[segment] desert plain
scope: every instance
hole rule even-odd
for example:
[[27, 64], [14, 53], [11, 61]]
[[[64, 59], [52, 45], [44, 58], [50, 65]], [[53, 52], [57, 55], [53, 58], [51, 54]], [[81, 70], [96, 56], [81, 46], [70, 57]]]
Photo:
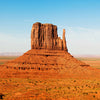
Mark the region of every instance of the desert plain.
[[[64, 100], [100, 100], [100, 79], [86, 79], [72, 78], [68, 77], [70, 78], [66, 78], [60, 79], [62, 78], [52, 79], [41, 79], [37, 78], [33, 79], [25, 78], [0, 78], [0, 93], [1, 93], [5, 96], [1, 97], [3, 98], [3, 100], [37, 100], [57, 100], [55, 99]], [[100, 69], [100, 58], [86, 58], [80, 57], [76, 59], [78, 59], [90, 65], [94, 68], [96, 68]], [[18, 57], [16, 56], [0, 56], [0, 63], [1, 65], [7, 62], [8, 61], [12, 60]]]

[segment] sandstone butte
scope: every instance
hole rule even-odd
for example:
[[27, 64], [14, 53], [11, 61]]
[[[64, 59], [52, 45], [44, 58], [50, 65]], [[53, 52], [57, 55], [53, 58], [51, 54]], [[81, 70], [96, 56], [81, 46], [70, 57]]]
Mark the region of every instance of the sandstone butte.
[[3, 78], [11, 78], [9, 77], [18, 78], [100, 78], [100, 70], [98, 69], [93, 68], [86, 64], [76, 59], [69, 53], [66, 45], [65, 30], [64, 28], [63, 31], [63, 35], [61, 40], [60, 36], [59, 38], [57, 32], [57, 27], [56, 25], [48, 24], [42, 24], [38, 22], [33, 24], [31, 32], [31, 50], [28, 51], [21, 56], [0, 66], [0, 77]]

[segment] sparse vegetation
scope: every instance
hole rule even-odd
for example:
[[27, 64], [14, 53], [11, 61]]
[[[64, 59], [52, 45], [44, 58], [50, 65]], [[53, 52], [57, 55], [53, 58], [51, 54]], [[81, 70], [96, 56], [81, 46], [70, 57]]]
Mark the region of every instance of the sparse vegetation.
[[[21, 97], [26, 98], [31, 98], [29, 99], [36, 98], [50, 98], [51, 100], [54, 99], [63, 98], [63, 99], [80, 98], [84, 97], [88, 100], [90, 96], [91, 96], [96, 99], [96, 97], [99, 97], [100, 93], [100, 80], [97, 80], [93, 81], [95, 80], [77, 79], [28, 79], [12, 78], [4, 79], [0, 78], [0, 93], [2, 93], [6, 96], [4, 96], [4, 100], [8, 98], [13, 99], [11, 98], [15, 99], [17, 98], [21, 99]], [[73, 81], [76, 80], [76, 82]], [[93, 87], [95, 88], [90, 88]]]
[[[67, 78], [68, 79], [59, 79], [61, 78], [55, 79], [44, 79], [36, 78], [32, 79], [26, 78], [20, 79], [22, 78], [0, 78], [0, 93], [4, 93], [3, 100], [7, 100], [9, 98], [10, 100], [13, 99], [18, 99], [20, 100], [21, 98], [31, 100], [41, 100], [45, 99], [50, 100], [55, 99], [57, 100], [58, 98], [65, 99], [83, 100], [99, 100], [100, 98], [100, 80], [98, 79], [92, 80], [94, 79], [88, 80], [90, 79], [74, 79], [76, 78], [71, 79]], [[4, 61], [2, 60], [6, 59], [7, 61], [15, 58], [17, 57], [7, 58], [6, 56], [6, 58], [1, 57], [4, 59], [0, 59], [0, 61]], [[100, 68], [99, 66], [98, 68]]]

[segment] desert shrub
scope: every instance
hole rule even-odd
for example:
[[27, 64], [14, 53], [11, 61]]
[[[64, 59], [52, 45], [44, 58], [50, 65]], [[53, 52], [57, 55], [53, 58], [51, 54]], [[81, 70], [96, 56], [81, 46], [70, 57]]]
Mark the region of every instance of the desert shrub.
[[96, 92], [95, 92], [96, 94], [98, 93]]
[[58, 88], [61, 89], [61, 87]]
[[99, 85], [99, 83], [96, 84]]
[[34, 83], [34, 85], [37, 85], [37, 83]]
[[56, 87], [53, 88], [56, 89]]
[[73, 81], [76, 82], [76, 80]]
[[26, 87], [26, 90], [30, 88], [31, 87]]
[[86, 88], [88, 86], [86, 83]]
[[80, 86], [83, 88], [85, 86]]
[[95, 95], [93, 95], [93, 98], [95, 98]]
[[70, 87], [66, 87], [69, 89], [70, 89]]
[[46, 93], [48, 91], [47, 87], [46, 89]]
[[87, 92], [83, 92], [83, 95], [88, 95], [88, 93]]

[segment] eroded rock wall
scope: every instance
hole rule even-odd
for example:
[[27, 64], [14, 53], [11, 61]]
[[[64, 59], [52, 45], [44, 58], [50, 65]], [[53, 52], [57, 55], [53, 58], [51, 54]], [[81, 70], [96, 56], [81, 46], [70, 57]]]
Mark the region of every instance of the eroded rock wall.
[[52, 24], [42, 24], [38, 22], [34, 24], [33, 24], [31, 32], [31, 49], [49, 49], [54, 50], [52, 49], [57, 50], [67, 50], [65, 36], [65, 29], [63, 33], [63, 38], [62, 40], [59, 36], [58, 38], [57, 31], [57, 26]]

